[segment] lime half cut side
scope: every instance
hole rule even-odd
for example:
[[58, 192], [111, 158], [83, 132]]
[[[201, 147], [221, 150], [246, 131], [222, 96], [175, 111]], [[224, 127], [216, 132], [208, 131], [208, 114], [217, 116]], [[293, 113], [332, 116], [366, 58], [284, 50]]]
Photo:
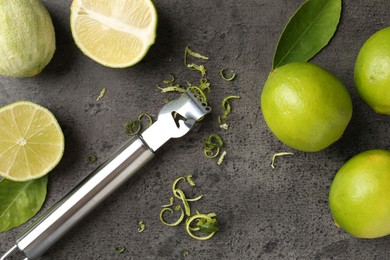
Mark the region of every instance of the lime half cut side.
[[108, 67], [119, 68], [129, 67], [139, 62], [144, 57], [155, 40], [157, 23], [157, 13], [154, 5], [151, 0], [113, 0], [107, 1], [85, 0], [73, 0], [71, 7], [71, 16], [70, 20], [72, 34], [76, 44], [86, 56], [103, 65]]
[[47, 109], [37, 104], [27, 101], [20, 101], [8, 105], [0, 109], [0, 176], [13, 181], [26, 181], [38, 178], [43, 176], [53, 169], [57, 165], [61, 159], [64, 151], [64, 138], [63, 133], [54, 115]]

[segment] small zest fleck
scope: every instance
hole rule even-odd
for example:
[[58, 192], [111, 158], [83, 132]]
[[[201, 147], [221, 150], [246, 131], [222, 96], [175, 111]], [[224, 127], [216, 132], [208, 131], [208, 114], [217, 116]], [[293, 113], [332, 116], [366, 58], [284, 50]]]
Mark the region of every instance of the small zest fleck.
[[188, 175], [186, 178], [187, 182], [192, 186], [196, 186], [195, 182], [192, 180], [192, 175]]
[[274, 154], [272, 158], [271, 165], [272, 169], [275, 169], [275, 163], [276, 157], [278, 157], [288, 155], [292, 155], [295, 153], [287, 152], [282, 152]]
[[222, 68], [220, 71], [220, 76], [221, 76], [223, 80], [228, 81], [233, 81], [235, 79], [236, 75], [236, 73], [234, 73], [231, 69], [231, 75], [228, 79], [225, 75], [224, 72], [226, 69], [227, 68]]
[[106, 88], [102, 88], [102, 89], [99, 95], [96, 100], [97, 101], [101, 100], [104, 96], [106, 92]]
[[164, 80], [163, 83], [166, 84], [170, 84], [174, 82], [175, 80], [175, 78], [173, 74], [171, 74], [169, 75], [170, 79]]
[[184, 251], [183, 253], [183, 257], [185, 257], [189, 255], [189, 252], [188, 251]]
[[229, 125], [227, 123], [223, 123], [225, 124], [220, 125], [220, 128], [226, 130], [228, 130]]
[[139, 221], [138, 225], [139, 223], [138, 233], [139, 231], [139, 233], [144, 231], [145, 229], [145, 223], [143, 221]]
[[98, 159], [96, 155], [92, 154], [90, 155], [89, 155], [87, 159], [89, 163], [93, 163], [97, 162]]
[[119, 253], [123, 253], [125, 251], [125, 247], [121, 246], [116, 246], [118, 247], [115, 247], [116, 252]]
[[217, 162], [217, 165], [219, 165], [219, 167], [222, 163], [227, 153], [226, 151], [223, 151], [219, 158]]
[[170, 203], [165, 205], [160, 206], [163, 208], [164, 208], [172, 206], [174, 202], [174, 197], [170, 197]]

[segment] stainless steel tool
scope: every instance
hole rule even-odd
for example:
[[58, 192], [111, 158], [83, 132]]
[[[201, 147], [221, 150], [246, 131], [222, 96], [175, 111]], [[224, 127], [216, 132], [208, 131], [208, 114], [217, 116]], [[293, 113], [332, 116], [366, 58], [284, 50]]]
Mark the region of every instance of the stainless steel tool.
[[22, 255], [28, 259], [35, 259], [42, 255], [46, 250], [56, 242], [69, 230], [98, 205], [103, 200], [128, 179], [154, 156], [154, 152], [170, 139], [180, 137], [184, 135], [192, 128], [196, 121], [211, 111], [210, 107], [195, 93], [188, 92], [183, 94], [177, 99], [166, 104], [159, 113], [157, 121], [153, 124], [140, 135], [131, 139], [123, 146], [109, 159], [92, 173], [75, 188], [62, 199], [41, 216], [33, 225], [28, 228], [18, 237], [14, 246], [0, 258], [0, 260], [6, 259], [17, 254]]

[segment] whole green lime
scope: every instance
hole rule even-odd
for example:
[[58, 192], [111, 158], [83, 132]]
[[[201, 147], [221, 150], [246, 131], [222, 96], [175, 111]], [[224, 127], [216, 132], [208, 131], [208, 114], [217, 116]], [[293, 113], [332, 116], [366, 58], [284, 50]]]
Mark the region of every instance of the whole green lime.
[[390, 233], [390, 152], [383, 150], [371, 150], [358, 154], [345, 163], [337, 173], [334, 179], [330, 190], [329, 199], [330, 209], [337, 225], [353, 236], [364, 238], [375, 238], [385, 236]]
[[40, 0], [14, 0], [10, 1], [0, 1], [0, 75], [18, 77], [31, 77], [41, 72], [43, 68], [47, 65], [52, 58], [55, 50], [55, 33], [51, 18], [47, 10]]
[[377, 32], [367, 40], [360, 50], [355, 64], [354, 75], [355, 84], [358, 92], [361, 98], [377, 112], [383, 114], [390, 115], [390, 26]]
[[339, 139], [345, 130], [352, 116], [352, 102], [349, 94], [342, 82], [332, 74], [324, 69], [312, 63], [304, 62], [296, 62], [287, 64], [272, 71], [265, 84], [261, 96], [261, 107], [264, 118], [269, 128], [276, 137], [285, 144], [295, 149], [302, 151], [313, 152], [321, 150], [327, 147]]

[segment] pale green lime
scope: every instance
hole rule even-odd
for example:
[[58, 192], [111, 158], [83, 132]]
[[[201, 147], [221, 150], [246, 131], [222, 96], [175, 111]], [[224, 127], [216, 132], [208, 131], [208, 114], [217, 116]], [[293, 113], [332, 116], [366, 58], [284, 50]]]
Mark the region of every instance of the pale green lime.
[[390, 115], [390, 26], [377, 32], [368, 39], [362, 47], [359, 53], [355, 64], [354, 77], [356, 87], [361, 98], [377, 112], [383, 114]]
[[371, 150], [359, 154], [350, 159], [337, 173], [334, 179], [330, 190], [329, 199], [330, 208], [337, 225], [353, 236], [364, 238], [375, 238], [385, 236], [390, 233], [390, 152], [383, 150]]
[[43, 69], [51, 60], [55, 51], [55, 34], [53, 25], [49, 14], [45, 7], [40, 0], [13, 0], [9, 1], [0, 1], [0, 75], [18, 77], [30, 77], [40, 73]]
[[298, 62], [287, 64], [272, 71], [265, 84], [261, 96], [261, 107], [264, 118], [268, 126], [274, 135], [285, 144], [295, 149], [303, 151], [312, 152], [318, 151], [327, 147], [336, 141], [341, 137], [351, 118], [352, 114], [352, 104], [350, 96], [342, 82], [329, 72], [322, 68], [311, 63]]

